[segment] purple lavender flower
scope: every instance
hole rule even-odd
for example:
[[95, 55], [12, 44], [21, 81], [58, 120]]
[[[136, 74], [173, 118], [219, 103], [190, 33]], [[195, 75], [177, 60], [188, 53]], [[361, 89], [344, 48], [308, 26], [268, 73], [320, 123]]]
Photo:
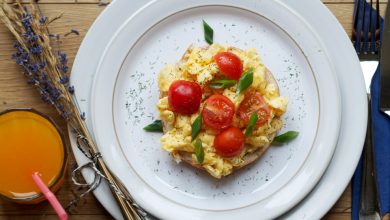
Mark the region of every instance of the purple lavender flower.
[[48, 77], [47, 73], [44, 72], [42, 73], [41, 74], [39, 81], [41, 84], [47, 83]]
[[105, 6], [109, 4], [109, 2], [105, 2], [99, 1], [98, 7], [99, 6]]
[[42, 81], [41, 84], [42, 84], [42, 88], [44, 91], [49, 92], [52, 88], [50, 81]]
[[62, 115], [65, 120], [69, 120], [70, 118], [70, 114], [68, 112], [64, 111], [62, 114]]
[[84, 120], [86, 119], [86, 115], [85, 112], [82, 112], [80, 115], [81, 119]]
[[16, 63], [19, 65], [23, 65], [25, 62], [26, 61], [18, 57], [16, 58], [15, 59]]
[[39, 19], [40, 24], [43, 25], [45, 24], [48, 18], [49, 17], [43, 16]]
[[65, 107], [63, 103], [59, 103], [58, 102], [57, 107], [60, 111], [62, 111], [66, 108]]
[[42, 61], [38, 63], [40, 69], [42, 70], [46, 67], [46, 63]]
[[29, 55], [26, 53], [17, 52], [13, 54], [12, 57], [18, 65], [24, 66], [24, 64], [28, 63], [29, 59]]
[[23, 32], [23, 37], [32, 42], [36, 42], [38, 40], [38, 36], [33, 32], [30, 30], [26, 31], [24, 34]]
[[51, 86], [51, 87], [48, 91], [51, 99], [55, 102], [55, 101], [59, 100], [59, 99], [61, 95], [61, 90], [60, 90], [57, 88], [53, 86]]
[[13, 46], [14, 46], [15, 50], [16, 48], [18, 52], [24, 52], [24, 50], [18, 42], [15, 42]]
[[78, 30], [71, 28], [73, 29], [69, 30], [71, 31], [63, 35], [66, 37], [71, 34], [80, 35], [80, 34]]
[[71, 29], [71, 32], [77, 35], [80, 35], [79, 31], [75, 29]]
[[66, 84], [69, 82], [69, 76], [65, 75], [60, 78], [60, 83], [65, 85]]
[[12, 59], [14, 59], [18, 65], [24, 66], [24, 65], [30, 61], [30, 57], [28, 53], [21, 47], [19, 43], [15, 43], [14, 46], [14, 47], [17, 51], [12, 55]]
[[39, 69], [39, 65], [34, 63], [30, 64], [27, 64], [27, 68], [28, 72], [33, 73], [33, 74], [38, 73]]
[[68, 86], [68, 90], [70, 94], [74, 94], [75, 88], [74, 90], [74, 86]]
[[38, 40], [38, 36], [34, 34], [33, 33], [30, 37], [30, 40], [33, 42], [37, 42]]
[[41, 87], [42, 89], [46, 94], [54, 103], [60, 99], [62, 93], [61, 90], [54, 86], [54, 85], [50, 79], [45, 80], [47, 81], [42, 81], [41, 83]]
[[68, 60], [67, 61], [67, 56], [66, 54], [61, 52], [62, 51], [58, 51], [58, 58], [60, 62], [60, 65], [58, 66], [59, 68], [64, 74], [68, 72], [68, 68], [67, 64]]
[[26, 30], [31, 28], [31, 24], [32, 18], [31, 14], [25, 13], [23, 13], [22, 18], [22, 23], [24, 27]]
[[45, 91], [41, 89], [40, 91], [39, 89], [39, 91], [41, 95], [41, 99], [46, 103], [51, 104], [52, 102], [50, 98], [47, 93], [46, 91], [45, 93]]
[[63, 66], [62, 65], [61, 70], [63, 73], [67, 73], [69, 69], [68, 66]]
[[35, 45], [37, 46], [32, 46], [29, 48], [31, 53], [34, 54], [38, 54], [38, 55], [42, 53], [42, 47], [39, 45]]
[[58, 57], [61, 63], [61, 64], [66, 65], [68, 60], [67, 59], [67, 55], [66, 54], [61, 52], [62, 51], [58, 51]]

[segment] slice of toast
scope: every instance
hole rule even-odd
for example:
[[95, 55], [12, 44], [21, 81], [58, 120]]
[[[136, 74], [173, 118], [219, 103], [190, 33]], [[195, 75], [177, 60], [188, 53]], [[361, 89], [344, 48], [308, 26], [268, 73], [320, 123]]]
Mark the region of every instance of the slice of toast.
[[[270, 140], [268, 144], [264, 145], [256, 150], [246, 154], [243, 158], [243, 162], [239, 165], [233, 167], [233, 171], [241, 168], [255, 161], [261, 157], [267, 150], [270, 146], [277, 133], [277, 129], [276, 131], [272, 133], [267, 136], [268, 140]], [[181, 160], [187, 163], [196, 168], [206, 170], [197, 161], [193, 161], [192, 156], [193, 153], [183, 151], [179, 151], [178, 154]], [[265, 77], [267, 85], [272, 84], [277, 88], [277, 95], [279, 95], [279, 88], [277, 82], [269, 69], [266, 69]], [[184, 64], [188, 59], [192, 51], [193, 47], [191, 45], [186, 51], [179, 62]], [[170, 127], [163, 122], [163, 127], [164, 133], [170, 130]], [[241, 49], [230, 47], [227, 51], [232, 50], [236, 51]], [[160, 96], [162, 97], [168, 95], [165, 93], [161, 93]], [[208, 46], [201, 49], [208, 50]]]

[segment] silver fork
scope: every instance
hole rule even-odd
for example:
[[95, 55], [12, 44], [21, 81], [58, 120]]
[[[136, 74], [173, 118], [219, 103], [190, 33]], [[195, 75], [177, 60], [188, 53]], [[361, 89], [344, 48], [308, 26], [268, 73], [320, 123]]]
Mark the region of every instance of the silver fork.
[[366, 0], [355, 0], [353, 32], [352, 40], [356, 51], [359, 57], [365, 80], [368, 99], [368, 106], [369, 112], [366, 138], [364, 146], [364, 153], [361, 196], [359, 212], [359, 219], [376, 220], [376, 219], [380, 220], [376, 178], [375, 171], [372, 137], [371, 114], [370, 85], [371, 79], [377, 69], [379, 61], [380, 35], [380, 29], [379, 0], [375, 0], [375, 8], [377, 13], [373, 13], [371, 9], [374, 5], [373, 0], [368, 3]]

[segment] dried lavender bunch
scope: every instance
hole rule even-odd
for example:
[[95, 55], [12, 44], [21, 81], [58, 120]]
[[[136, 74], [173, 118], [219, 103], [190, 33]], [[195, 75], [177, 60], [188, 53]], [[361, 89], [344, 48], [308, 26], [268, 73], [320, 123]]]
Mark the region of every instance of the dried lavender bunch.
[[74, 87], [69, 85], [69, 73], [68, 62], [66, 54], [59, 50], [55, 51], [52, 47], [52, 37], [54, 41], [59, 41], [59, 35], [53, 36], [48, 31], [48, 25], [50, 21], [47, 17], [41, 15], [35, 4], [31, 4], [31, 13], [17, 1], [16, 3], [11, 5], [3, 2], [0, 12], [0, 17], [3, 22], [15, 37], [16, 41], [14, 45], [16, 51], [12, 56], [16, 63], [22, 67], [28, 83], [35, 86], [41, 95], [43, 101], [55, 107], [56, 109], [76, 132], [83, 133], [83, 129], [80, 122], [84, 118], [79, 114], [72, 97], [74, 91]]
[[[92, 162], [83, 165], [73, 171], [78, 171], [85, 167], [92, 168], [95, 172], [95, 179], [103, 178], [107, 180], [125, 218], [128, 219], [143, 219], [146, 215], [141, 208], [134, 203], [119, 181], [113, 177], [103, 161], [99, 152], [88, 131], [84, 121], [85, 117], [85, 113], [79, 113], [76, 102], [71, 98], [75, 88], [69, 84], [69, 73], [68, 62], [66, 54], [59, 50], [59, 35], [53, 35], [49, 32], [48, 25], [61, 16], [56, 17], [51, 20], [41, 14], [39, 9], [36, 4], [32, 1], [29, 10], [17, 0], [12, 4], [4, 2], [6, 0], [0, 0], [0, 19], [14, 36], [16, 40], [14, 46], [16, 50], [12, 57], [24, 70], [24, 74], [27, 78], [27, 82], [36, 87], [41, 95], [43, 101], [53, 106], [72, 128], [76, 135], [79, 148]], [[87, 185], [90, 187], [82, 196], [94, 189], [98, 184], [81, 184], [75, 181], [75, 184], [80, 186]], [[57, 43], [57, 51], [52, 47], [53, 43]], [[79, 34], [76, 30], [71, 32], [75, 34]]]

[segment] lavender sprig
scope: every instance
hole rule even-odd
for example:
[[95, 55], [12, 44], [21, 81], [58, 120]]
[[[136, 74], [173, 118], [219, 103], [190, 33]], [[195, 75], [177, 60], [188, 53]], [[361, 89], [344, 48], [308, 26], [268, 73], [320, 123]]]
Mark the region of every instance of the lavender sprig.
[[[68, 73], [69, 69], [67, 55], [61, 51], [54, 51], [51, 45], [50, 35], [47, 28], [48, 20], [47, 16], [42, 16], [34, 4], [31, 4], [31, 13], [17, 1], [15, 5], [9, 5], [4, 2], [0, 10], [0, 17], [3, 22], [10, 30], [14, 35], [17, 41], [14, 45], [16, 51], [12, 56], [16, 63], [24, 69], [28, 84], [34, 85], [40, 94], [43, 101], [54, 106], [61, 115], [77, 130], [82, 130], [79, 121], [83, 121], [76, 109], [71, 96], [74, 92], [74, 87], [69, 85], [69, 77]], [[55, 39], [59, 40], [59, 35], [56, 35]]]
[[72, 28], [68, 33], [64, 34], [65, 37], [71, 34], [80, 35], [79, 31], [75, 29]]

